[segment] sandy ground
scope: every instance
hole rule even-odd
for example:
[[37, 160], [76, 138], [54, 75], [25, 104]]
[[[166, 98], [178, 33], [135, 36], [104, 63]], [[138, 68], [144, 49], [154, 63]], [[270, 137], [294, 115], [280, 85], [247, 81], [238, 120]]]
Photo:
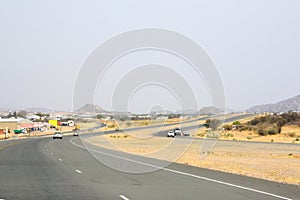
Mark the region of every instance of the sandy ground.
[[[220, 131], [219, 134], [219, 139], [224, 140], [243, 141], [264, 142], [269, 142], [274, 143], [272, 142], [283, 143], [291, 143], [300, 144], [300, 127], [296, 126], [283, 126], [280, 134], [273, 135], [261, 136], [254, 131], [239, 131], [235, 130], [231, 131]], [[206, 136], [207, 129], [201, 129], [193, 133], [193, 137], [200, 138], [205, 138]]]
[[216, 141], [216, 145], [208, 151], [210, 153], [204, 157], [199, 157], [204, 148], [210, 145], [208, 141], [196, 139], [166, 138], [162, 137], [153, 137], [148, 133], [138, 131], [129, 135], [124, 133], [93, 137], [87, 140], [89, 143], [110, 149], [119, 150], [144, 156], [200, 167], [212, 169], [226, 172], [260, 178], [273, 181], [286, 183], [300, 185], [300, 145], [294, 144], [278, 144], [274, 142], [265, 143], [226, 141]]

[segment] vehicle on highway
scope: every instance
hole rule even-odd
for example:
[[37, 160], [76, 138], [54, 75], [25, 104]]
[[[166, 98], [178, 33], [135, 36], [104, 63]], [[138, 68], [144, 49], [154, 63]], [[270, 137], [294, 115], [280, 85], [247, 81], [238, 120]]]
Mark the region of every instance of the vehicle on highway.
[[173, 137], [174, 139], [175, 135], [175, 132], [173, 131], [168, 131], [167, 136], [168, 137]]
[[190, 136], [190, 133], [188, 132], [183, 132], [183, 136]]
[[78, 130], [77, 132], [76, 130], [73, 134], [73, 136], [79, 136]]
[[60, 132], [55, 132], [53, 136], [53, 139], [62, 139], [62, 133]]
[[174, 129], [175, 137], [177, 135], [181, 135], [182, 133], [181, 129], [180, 128], [176, 128]]

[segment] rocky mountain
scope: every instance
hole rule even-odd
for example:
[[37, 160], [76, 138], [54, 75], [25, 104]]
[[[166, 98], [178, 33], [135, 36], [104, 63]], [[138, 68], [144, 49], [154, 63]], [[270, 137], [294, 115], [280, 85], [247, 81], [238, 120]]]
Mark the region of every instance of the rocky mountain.
[[209, 107], [204, 107], [200, 109], [199, 114], [202, 115], [215, 114], [219, 114], [224, 113], [224, 110], [222, 109], [217, 108], [213, 106], [207, 106]]
[[292, 111], [300, 111], [300, 95], [294, 97], [278, 102], [273, 104], [269, 104], [259, 105], [252, 107], [246, 110], [246, 112], [251, 113], [255, 113], [272, 112], [276, 112], [276, 113]]
[[74, 112], [82, 114], [89, 113], [99, 113], [106, 112], [106, 110], [105, 110], [99, 106], [98, 105], [90, 104], [86, 104]]

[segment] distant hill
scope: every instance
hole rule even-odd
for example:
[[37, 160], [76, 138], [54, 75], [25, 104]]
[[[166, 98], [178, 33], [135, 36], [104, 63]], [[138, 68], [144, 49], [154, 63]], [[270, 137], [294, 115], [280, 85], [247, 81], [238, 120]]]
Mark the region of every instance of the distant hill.
[[97, 105], [91, 104], [87, 104], [83, 106], [74, 112], [83, 114], [86, 113], [97, 113], [106, 112], [106, 110], [105, 110], [99, 106]]
[[251, 113], [257, 113], [270, 112], [274, 112], [278, 113], [292, 111], [300, 111], [300, 95], [294, 97], [278, 102], [273, 104], [269, 104], [259, 105], [252, 107], [246, 110], [246, 112]]
[[202, 115], [215, 114], [219, 114], [224, 113], [224, 110], [222, 109], [217, 108], [213, 106], [207, 106], [209, 107], [204, 107], [199, 110], [199, 114]]

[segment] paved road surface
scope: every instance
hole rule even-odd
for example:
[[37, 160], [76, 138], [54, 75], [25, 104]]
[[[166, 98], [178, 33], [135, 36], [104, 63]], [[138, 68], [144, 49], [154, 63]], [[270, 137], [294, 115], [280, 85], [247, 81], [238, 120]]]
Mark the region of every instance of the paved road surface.
[[[224, 120], [224, 123], [227, 123], [236, 121], [246, 118], [250, 116], [252, 116], [252, 114], [246, 114], [237, 116], [231, 117], [229, 117]], [[204, 126], [201, 124], [198, 125], [184, 126], [183, 125], [182, 131], [185, 132], [186, 132], [200, 128], [201, 128]], [[156, 136], [166, 137], [169, 130], [173, 130], [174, 129], [170, 129], [162, 131], [153, 134]], [[204, 118], [199, 119], [201, 120], [210, 119], [208, 118], [210, 117], [206, 117]]]
[[[67, 136], [60, 140], [54, 140], [48, 137], [6, 141], [0, 141], [0, 199], [12, 200], [19, 199], [53, 199], [57, 200], [62, 199], [76, 199], [80, 200], [85, 199], [129, 199], [133, 200], [140, 199], [222, 199], [239, 200], [262, 199], [266, 200], [271, 199], [300, 199], [299, 191], [300, 187], [276, 183], [203, 169], [177, 164], [173, 164], [164, 169], [154, 171], [149, 173], [137, 174], [126, 173], [114, 170], [102, 164], [97, 160], [86, 150], [80, 147], [80, 142], [79, 138], [74, 139], [72, 136]], [[122, 163], [129, 161], [117, 156], [110, 156], [111, 161]], [[119, 154], [119, 152], [110, 151], [108, 155]], [[143, 163], [151, 162], [144, 157]], [[98, 156], [104, 156], [100, 151]], [[104, 153], [107, 150], [102, 149]]]

